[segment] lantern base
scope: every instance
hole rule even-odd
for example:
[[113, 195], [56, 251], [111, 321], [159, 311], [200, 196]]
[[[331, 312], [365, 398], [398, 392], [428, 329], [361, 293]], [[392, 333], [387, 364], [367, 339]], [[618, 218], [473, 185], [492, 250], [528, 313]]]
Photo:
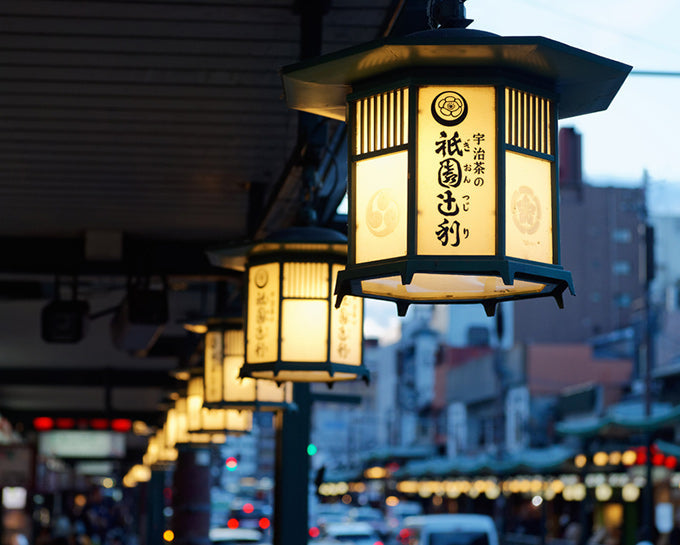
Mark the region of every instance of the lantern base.
[[323, 382], [331, 384], [334, 382], [354, 380], [359, 378], [369, 383], [369, 371], [363, 366], [330, 363], [326, 364], [318, 364], [283, 362], [271, 362], [273, 363], [252, 364], [246, 363], [241, 367], [240, 376], [258, 379], [272, 380], [278, 382]]
[[336, 289], [336, 306], [341, 304], [344, 295], [351, 295], [396, 302], [399, 316], [404, 316], [410, 304], [429, 304], [444, 303], [461, 304], [482, 303], [488, 316], [494, 316], [497, 303], [504, 301], [551, 296], [556, 300], [559, 308], [563, 308], [563, 292], [568, 288], [574, 294], [571, 273], [558, 266], [532, 263], [516, 259], [463, 258], [436, 258], [428, 257], [415, 260], [403, 258], [383, 262], [349, 266], [338, 274]]

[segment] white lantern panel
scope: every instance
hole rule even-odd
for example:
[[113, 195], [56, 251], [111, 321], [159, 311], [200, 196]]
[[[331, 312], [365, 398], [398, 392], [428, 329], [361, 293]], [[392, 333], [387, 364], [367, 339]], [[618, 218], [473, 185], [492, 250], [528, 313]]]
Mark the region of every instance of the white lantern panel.
[[[339, 308], [331, 307], [331, 335], [330, 358], [332, 362], [351, 365], [360, 365], [362, 356], [363, 301], [360, 297], [345, 296]], [[335, 293], [335, 285], [338, 272], [345, 268], [340, 265], [334, 265], [332, 269], [333, 286], [331, 291]]]
[[287, 299], [282, 302], [281, 347], [281, 357], [282, 361], [299, 362], [313, 362], [326, 361], [327, 357], [328, 329], [329, 300], [301, 299]]
[[222, 374], [222, 369], [223, 339], [220, 331], [208, 331], [205, 336], [205, 360], [204, 365], [205, 387], [205, 398], [206, 402], [218, 402], [222, 400], [223, 393]]
[[392, 258], [406, 255], [407, 243], [407, 200], [408, 154], [406, 150], [356, 161], [354, 169], [354, 185], [356, 224], [355, 238], [356, 242], [355, 255], [356, 262], [360, 263]]
[[552, 264], [553, 260], [552, 175], [552, 165], [551, 161], [519, 153], [507, 151], [506, 156], [506, 256]]
[[276, 361], [278, 354], [279, 290], [279, 263], [269, 263], [267, 264], [254, 266], [249, 269], [248, 288], [248, 309], [247, 342], [248, 362], [253, 363], [263, 363]]
[[422, 255], [494, 255], [496, 251], [496, 89], [489, 86], [424, 86], [419, 89], [418, 102], [416, 171], [417, 175], [417, 254]]

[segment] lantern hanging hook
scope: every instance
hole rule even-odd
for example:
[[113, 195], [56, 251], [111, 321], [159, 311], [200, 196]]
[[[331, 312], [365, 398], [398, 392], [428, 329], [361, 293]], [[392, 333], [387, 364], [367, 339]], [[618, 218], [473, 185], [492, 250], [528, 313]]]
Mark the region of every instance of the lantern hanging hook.
[[466, 18], [464, 2], [467, 0], [428, 0], [427, 7], [427, 14], [429, 26], [434, 30], [442, 28], [465, 28], [473, 21]]

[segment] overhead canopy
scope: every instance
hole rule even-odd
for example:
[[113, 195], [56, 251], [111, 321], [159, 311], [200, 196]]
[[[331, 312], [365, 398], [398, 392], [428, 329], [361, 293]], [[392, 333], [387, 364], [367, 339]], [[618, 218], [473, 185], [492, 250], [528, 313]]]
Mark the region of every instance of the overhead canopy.
[[412, 478], [443, 478], [453, 476], [488, 475], [509, 475], [521, 473], [537, 473], [558, 471], [568, 462], [573, 459], [576, 452], [571, 448], [559, 445], [537, 449], [525, 449], [516, 453], [507, 454], [502, 457], [485, 454], [473, 456], [461, 456], [453, 458], [432, 458], [420, 461], [414, 461], [407, 464], [394, 474], [395, 478], [401, 479]]
[[556, 430], [559, 434], [586, 437], [600, 435], [619, 435], [632, 432], [639, 432], [652, 431], [673, 425], [680, 421], [680, 406], [675, 406], [665, 403], [652, 403], [650, 414], [646, 414], [644, 403], [640, 402], [622, 402], [609, 408], [606, 414], [602, 416], [577, 419], [561, 422], [556, 425]]

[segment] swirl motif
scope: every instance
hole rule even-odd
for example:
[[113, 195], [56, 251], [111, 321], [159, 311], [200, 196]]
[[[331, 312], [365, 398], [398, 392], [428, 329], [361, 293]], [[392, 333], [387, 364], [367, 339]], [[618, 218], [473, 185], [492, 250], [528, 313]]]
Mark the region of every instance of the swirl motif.
[[381, 189], [374, 194], [369, 200], [366, 211], [366, 219], [367, 225], [371, 233], [378, 237], [383, 237], [392, 233], [396, 228], [399, 222], [399, 208], [389, 189]]

